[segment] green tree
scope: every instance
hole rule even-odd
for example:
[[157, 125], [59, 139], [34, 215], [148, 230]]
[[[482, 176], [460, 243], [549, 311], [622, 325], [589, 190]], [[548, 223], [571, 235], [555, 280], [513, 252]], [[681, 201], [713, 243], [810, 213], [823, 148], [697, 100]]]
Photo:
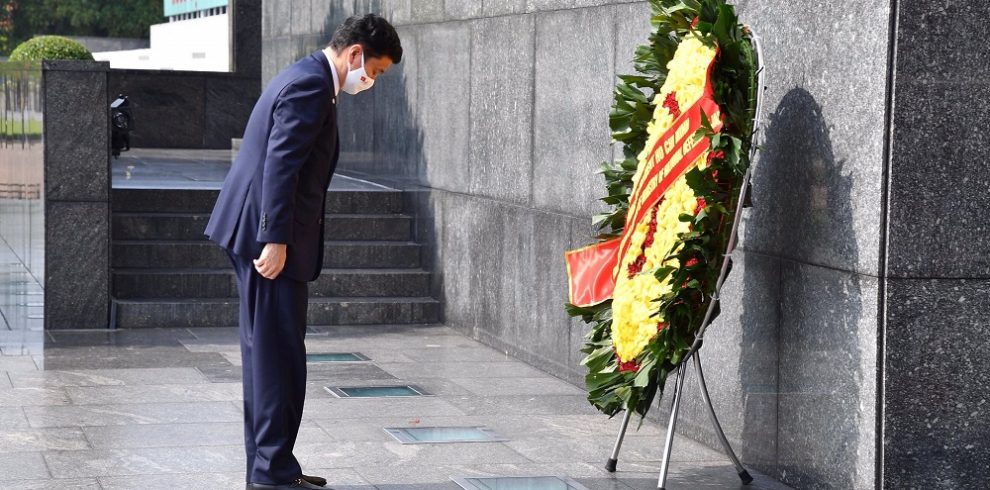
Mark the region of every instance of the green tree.
[[[16, 45], [36, 35], [50, 34], [72, 36], [131, 37], [148, 38], [150, 25], [164, 21], [162, 0], [0, 0], [0, 53], [6, 54]], [[5, 12], [10, 12], [9, 17], [12, 21], [5, 32], [3, 20]]]
[[14, 26], [13, 21], [14, 12], [16, 8], [16, 3], [12, 0], [0, 0], [0, 53], [9, 53], [13, 46], [12, 39]]

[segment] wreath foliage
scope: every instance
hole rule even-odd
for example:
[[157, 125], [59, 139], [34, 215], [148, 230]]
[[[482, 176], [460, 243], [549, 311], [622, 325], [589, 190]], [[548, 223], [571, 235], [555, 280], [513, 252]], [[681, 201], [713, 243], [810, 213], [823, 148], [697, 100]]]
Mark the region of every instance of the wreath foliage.
[[[594, 218], [600, 242], [622, 236], [639, 155], [648, 139], [647, 127], [653, 117], [654, 104], [663, 101], [660, 92], [668, 73], [667, 66], [681, 41], [692, 35], [718, 51], [711, 74], [714, 97], [724, 117], [722, 129], [717, 134], [702, 113], [702, 126], [694, 136], [710, 138], [709, 166], [690, 169], [684, 178], [702, 204], [696, 215], [680, 214], [679, 221], [691, 221], [690, 232], [679, 233], [676, 242], [666, 259], [677, 258], [678, 267], [661, 266], [652, 271], [659, 281], [671, 280], [671, 291], [655, 299], [655, 315], [662, 315], [665, 325], [636, 359], [632, 370], [618, 360], [612, 340], [612, 300], [588, 308], [567, 304], [567, 312], [592, 325], [581, 351], [587, 355], [581, 363], [587, 367], [586, 383], [589, 401], [601, 411], [612, 416], [623, 410], [633, 410], [645, 417], [658, 390], [662, 390], [666, 378], [689, 351], [714, 293], [731, 229], [742, 181], [749, 164], [756, 96], [756, 64], [754, 48], [747, 28], [739, 23], [734, 8], [724, 0], [650, 0], [652, 30], [647, 43], [636, 48], [634, 62], [637, 74], [619, 76], [609, 120], [613, 141], [623, 144], [623, 159], [602, 164], [600, 172], [605, 178], [607, 196], [601, 199], [611, 210]], [[717, 303], [711, 318], [718, 315]]]

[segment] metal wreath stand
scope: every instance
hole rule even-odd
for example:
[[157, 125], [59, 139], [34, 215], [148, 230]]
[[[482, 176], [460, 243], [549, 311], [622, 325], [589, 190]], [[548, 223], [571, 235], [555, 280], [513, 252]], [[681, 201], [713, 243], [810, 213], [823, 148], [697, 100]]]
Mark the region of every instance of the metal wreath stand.
[[[752, 163], [762, 135], [760, 129], [764, 84], [764, 74], [763, 55], [759, 38], [750, 26], [746, 26], [749, 30], [752, 44], [756, 53], [757, 63], [757, 82], [756, 105], [753, 127], [753, 139], [749, 157], [750, 165], [743, 179], [730, 236], [713, 297], [692, 346], [677, 367], [677, 372], [663, 455], [658, 483], [658, 490], [665, 490], [668, 469], [687, 362], [693, 358], [701, 391], [710, 419], [723, 448], [736, 469], [744, 485], [751, 483], [753, 479], [741, 463], [729, 443], [719, 422], [712, 404], [704, 377], [700, 358], [698, 352], [703, 342], [704, 333], [708, 326], [716, 303], [720, 300], [720, 291], [728, 271], [731, 255], [736, 245], [738, 229], [750, 183]], [[606, 464], [606, 470], [610, 472], [616, 471], [619, 452], [633, 412], [626, 410], [617, 439], [610, 458]]]

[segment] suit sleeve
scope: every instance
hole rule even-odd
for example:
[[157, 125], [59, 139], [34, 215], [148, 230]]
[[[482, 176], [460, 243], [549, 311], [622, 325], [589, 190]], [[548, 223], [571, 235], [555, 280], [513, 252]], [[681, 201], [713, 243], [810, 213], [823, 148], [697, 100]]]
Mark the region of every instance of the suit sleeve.
[[256, 238], [258, 242], [291, 244], [295, 193], [300, 169], [308, 157], [321, 127], [330, 96], [326, 88], [324, 79], [315, 75], [307, 75], [293, 81], [286, 85], [276, 102], [273, 112], [273, 125], [269, 136], [263, 172], [261, 220]]

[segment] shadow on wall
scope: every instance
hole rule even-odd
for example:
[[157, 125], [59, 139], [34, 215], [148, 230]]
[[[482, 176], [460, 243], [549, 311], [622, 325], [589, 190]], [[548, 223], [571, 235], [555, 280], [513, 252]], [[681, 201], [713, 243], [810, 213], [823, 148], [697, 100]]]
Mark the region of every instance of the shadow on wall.
[[[439, 256], [441, 249], [437, 231], [440, 202], [424, 183], [423, 137], [413, 108], [417, 83], [414, 58], [417, 51], [417, 38], [414, 33], [398, 27], [404, 53], [402, 61], [392, 66], [386, 74], [377, 80], [373, 88], [355, 95], [341, 93], [338, 99], [338, 121], [341, 149], [337, 171], [381, 183], [404, 191], [404, 212], [414, 215], [415, 240], [423, 245], [422, 268], [432, 272], [431, 296], [443, 299], [442, 276]], [[373, 12], [381, 14], [383, 10], [382, 0], [349, 1], [332, 0], [318, 36], [307, 41], [298, 40], [294, 60], [326, 46], [330, 41], [336, 28], [350, 16]]]
[[[371, 89], [353, 96], [342, 92], [338, 100], [338, 119], [340, 128], [341, 150], [339, 169], [350, 170], [388, 177], [418, 177], [422, 166], [422, 137], [411, 106], [410, 94], [415, 94], [415, 73], [410, 73], [410, 59], [415, 50], [416, 37], [399, 29], [404, 52], [402, 61], [391, 68]], [[383, 11], [381, 0], [350, 1], [332, 0], [317, 37], [297, 38], [292, 62], [317, 49], [322, 49], [330, 40], [336, 28], [352, 15]]]
[[[860, 342], [858, 336], [861, 313], [861, 289], [855, 274], [807, 264], [810, 249], [841, 252], [844, 263], [858, 263], [852, 212], [852, 178], [843, 168], [845, 161], [836, 161], [820, 105], [808, 91], [797, 87], [786, 94], [768, 121], [763, 153], [753, 173], [754, 204], [748, 221], [761, 224], [744, 229], [744, 243], [769, 244], [769, 251], [746, 250], [746, 270], [744, 274], [741, 351], [745, 362], [740, 362], [739, 375], [746, 399], [742, 439], [766, 444], [746, 444], [741, 457], [789, 484], [801, 487], [827, 484], [834, 488], [856, 488], [859, 483], [855, 472], [861, 427], [874, 421], [860, 419], [858, 387], [873, 380], [862, 378]], [[753, 393], [774, 393], [773, 386], [764, 391], [768, 376], [758, 367], [771, 356], [778, 362], [776, 396], [766, 397], [767, 403], [752, 402]], [[777, 352], [762, 352], [768, 338], [760, 325], [773, 319], [777, 329]], [[776, 438], [772, 437], [765, 410], [776, 408]]]

